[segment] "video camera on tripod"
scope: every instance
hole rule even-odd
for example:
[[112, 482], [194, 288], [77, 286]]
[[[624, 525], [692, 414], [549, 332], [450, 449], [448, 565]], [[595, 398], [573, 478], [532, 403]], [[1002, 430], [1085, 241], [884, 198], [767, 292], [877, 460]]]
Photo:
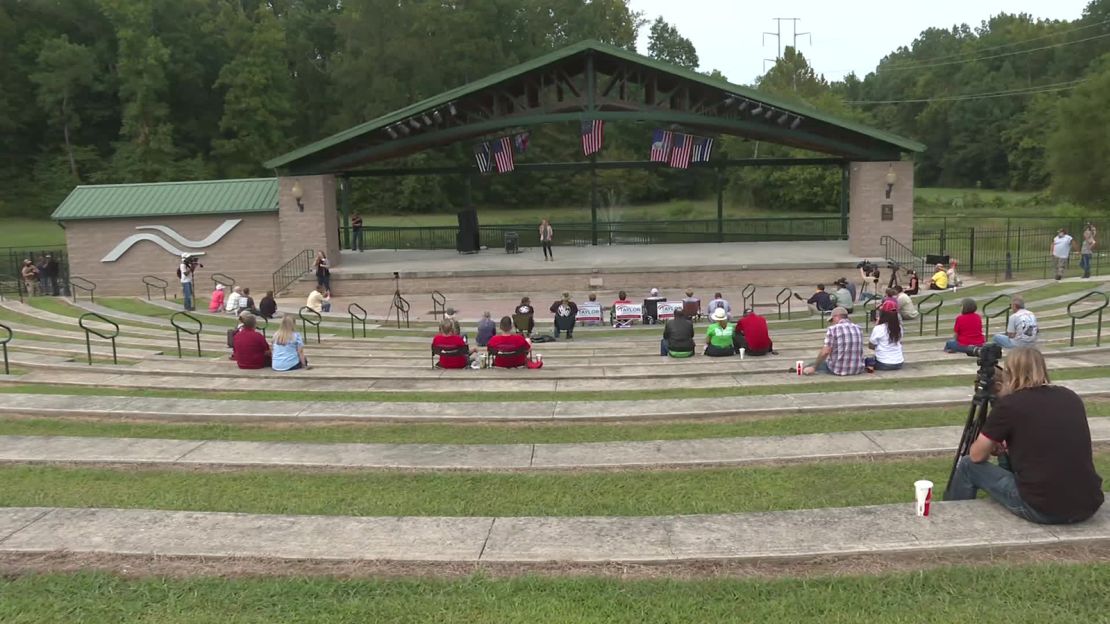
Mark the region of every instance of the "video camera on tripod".
[[966, 353], [970, 357], [976, 357], [978, 366], [975, 382], [974, 393], [965, 425], [949, 476], [944, 498], [949, 501], [949, 490], [960, 458], [968, 454], [972, 445], [978, 437], [993, 404], [998, 398], [995, 389], [995, 372], [1001, 368], [997, 365], [1002, 357], [1002, 348], [993, 342], [981, 346], [972, 348]]

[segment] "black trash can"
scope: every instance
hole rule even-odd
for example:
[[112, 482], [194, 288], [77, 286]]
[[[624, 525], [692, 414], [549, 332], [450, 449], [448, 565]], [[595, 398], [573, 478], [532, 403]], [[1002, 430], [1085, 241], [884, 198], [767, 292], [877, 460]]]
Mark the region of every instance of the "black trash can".
[[506, 253], [519, 253], [519, 236], [517, 232], [505, 232], [504, 236], [505, 248]]

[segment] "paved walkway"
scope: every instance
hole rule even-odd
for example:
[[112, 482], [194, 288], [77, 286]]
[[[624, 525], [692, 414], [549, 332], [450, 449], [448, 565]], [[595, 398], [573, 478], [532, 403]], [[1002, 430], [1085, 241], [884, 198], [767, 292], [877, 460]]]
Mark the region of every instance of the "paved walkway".
[[[118, 418], [139, 418], [174, 421], [426, 421], [453, 421], [636, 420], [656, 418], [697, 418], [785, 412], [825, 412], [833, 408], [840, 411], [902, 406], [911, 400], [914, 408], [968, 404], [972, 396], [968, 387], [903, 390], [855, 390], [839, 393], [833, 399], [826, 393], [803, 393], [666, 400], [480, 402], [409, 402], [271, 401], [80, 396], [40, 394], [0, 394], [0, 413], [31, 415], [64, 415]], [[1060, 383], [1084, 396], [1110, 395], [1110, 378], [1066, 380]]]
[[[915, 552], [948, 552], [997, 547], [1074, 544], [1110, 539], [1110, 509], [1104, 507], [1094, 518], [1078, 525], [1044, 526], [1022, 521], [990, 501], [934, 502], [930, 518], [914, 517], [912, 502], [892, 505], [735, 514], [646, 517], [375, 517], [287, 516], [183, 511], [47, 508], [0, 508], [0, 553], [44, 553], [57, 552], [168, 556], [243, 557], [361, 561], [386, 560], [417, 562], [651, 562], [705, 560], [759, 560]], [[907, 483], [907, 497], [912, 496], [912, 484]]]
[[[343, 468], [454, 469], [480, 470], [626, 467], [741, 464], [754, 462], [811, 460], [867, 456], [884, 456], [952, 451], [958, 444], [962, 426], [939, 427], [861, 431], [786, 436], [719, 438], [657, 441], [548, 444], [461, 445], [439, 444], [330, 444], [47, 436], [0, 436], [0, 462], [134, 463], [188, 466], [261, 466]], [[1093, 443], [1110, 442], [1110, 418], [1089, 419]]]

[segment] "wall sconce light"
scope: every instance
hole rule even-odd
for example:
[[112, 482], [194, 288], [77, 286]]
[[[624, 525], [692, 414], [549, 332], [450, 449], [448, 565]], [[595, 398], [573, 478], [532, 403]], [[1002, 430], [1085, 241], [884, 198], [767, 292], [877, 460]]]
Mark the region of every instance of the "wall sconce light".
[[295, 181], [293, 186], [291, 190], [292, 195], [295, 200], [300, 213], [304, 211], [304, 205], [302, 201], [304, 194], [303, 189], [299, 181]]
[[897, 177], [893, 169], [893, 165], [891, 165], [886, 176], [886, 187], [885, 196], [888, 200], [891, 196], [892, 190], [897, 180]]

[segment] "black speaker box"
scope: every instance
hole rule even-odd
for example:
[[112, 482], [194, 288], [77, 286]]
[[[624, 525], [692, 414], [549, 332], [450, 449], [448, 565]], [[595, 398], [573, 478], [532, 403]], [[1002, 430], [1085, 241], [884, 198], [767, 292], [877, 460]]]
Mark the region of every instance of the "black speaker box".
[[457, 251], [465, 253], [470, 253], [477, 252], [480, 248], [480, 239], [478, 219], [476, 210], [471, 209], [457, 212], [458, 223], [457, 246]]
[[926, 265], [935, 265], [937, 264], [948, 265], [950, 260], [950, 256], [946, 255], [937, 255], [927, 254], [925, 261]]

